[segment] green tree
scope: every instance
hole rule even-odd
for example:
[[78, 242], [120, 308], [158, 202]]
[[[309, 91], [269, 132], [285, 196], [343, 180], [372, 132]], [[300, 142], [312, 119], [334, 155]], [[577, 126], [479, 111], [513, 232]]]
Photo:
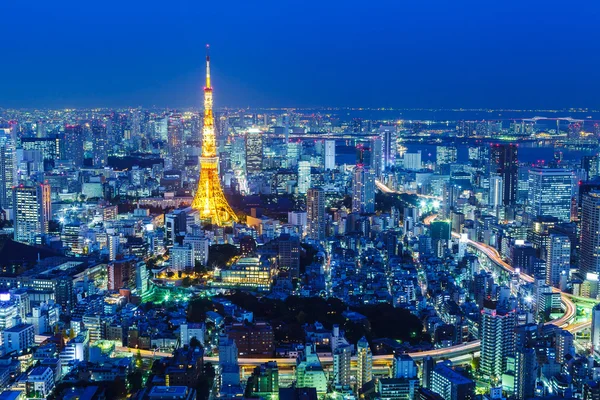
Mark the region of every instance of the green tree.
[[135, 367], [138, 368], [142, 368], [143, 366], [143, 360], [140, 349], [138, 349], [134, 362], [135, 362]]

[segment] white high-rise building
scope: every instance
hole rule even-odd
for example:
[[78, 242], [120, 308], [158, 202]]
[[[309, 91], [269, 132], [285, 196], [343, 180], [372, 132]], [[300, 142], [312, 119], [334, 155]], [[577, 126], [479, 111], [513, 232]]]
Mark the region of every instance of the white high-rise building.
[[184, 246], [191, 245], [193, 250], [194, 258], [195, 262], [198, 262], [202, 265], [206, 266], [208, 261], [208, 256], [210, 244], [209, 238], [203, 236], [189, 235], [189, 234], [184, 237], [183, 244]]
[[298, 194], [306, 194], [311, 185], [311, 166], [309, 161], [300, 161], [298, 164]]
[[343, 346], [338, 346], [334, 352], [333, 357], [333, 381], [335, 385], [344, 386], [350, 385], [351, 379], [351, 359], [353, 347], [354, 346], [347, 345]]
[[109, 254], [109, 259], [110, 261], [115, 260], [118, 254], [119, 254], [120, 244], [120, 236], [116, 234], [111, 234], [113, 235], [108, 235], [107, 240], [107, 246]]
[[295, 142], [287, 142], [287, 167], [290, 168], [296, 166], [302, 154], [302, 146], [301, 142], [293, 141]]
[[574, 185], [574, 176], [573, 171], [562, 169], [538, 168], [531, 168], [529, 172], [528, 212], [534, 217], [545, 216], [550, 216], [555, 217], [564, 222], [570, 222], [571, 218], [571, 207]]
[[177, 271], [181, 271], [188, 270], [194, 268], [194, 252], [192, 246], [189, 244], [185, 245], [176, 245], [171, 248], [170, 253], [171, 269]]
[[568, 236], [559, 234], [550, 234], [546, 254], [546, 283], [555, 287], [559, 286], [561, 274], [565, 272], [568, 274], [570, 270], [571, 242]]
[[416, 171], [421, 169], [422, 167], [422, 163], [421, 152], [419, 149], [419, 151], [412, 153], [414, 152], [406, 152], [403, 159], [404, 163], [403, 162], [404, 169], [412, 171]]
[[324, 396], [327, 392], [328, 381], [319, 358], [313, 344], [307, 344], [305, 348], [304, 354], [299, 357], [297, 361], [296, 374], [296, 387], [301, 388], [315, 388], [319, 396]]
[[492, 209], [496, 209], [502, 205], [503, 191], [503, 180], [501, 175], [497, 174], [493, 174], [490, 176], [489, 189], [488, 204]]
[[515, 334], [514, 329], [516, 321], [515, 312], [510, 312], [502, 313], [497, 311], [496, 306], [496, 302], [489, 300], [484, 300], [484, 306], [481, 318], [481, 370], [484, 375], [488, 377], [501, 377], [506, 370], [507, 357], [514, 354], [515, 342]]
[[325, 170], [334, 170], [335, 168], [335, 161], [336, 153], [335, 144], [335, 140], [325, 140], [325, 153], [324, 166]]
[[367, 340], [364, 336], [358, 341], [357, 346], [357, 375], [356, 379], [358, 388], [362, 388], [366, 383], [371, 381], [373, 377], [372, 370], [372, 365], [373, 361], [372, 357], [372, 353]]
[[382, 170], [385, 171], [394, 166], [395, 166], [395, 160], [397, 151], [396, 136], [396, 128], [393, 126], [381, 126], [379, 129], [379, 133], [381, 138], [382, 148]]
[[48, 232], [48, 227], [51, 216], [51, 199], [50, 186], [47, 184], [37, 184], [39, 185], [29, 187], [23, 186], [18, 186], [13, 189], [13, 203], [15, 211], [14, 224], [14, 240], [19, 242], [34, 243], [37, 236]]

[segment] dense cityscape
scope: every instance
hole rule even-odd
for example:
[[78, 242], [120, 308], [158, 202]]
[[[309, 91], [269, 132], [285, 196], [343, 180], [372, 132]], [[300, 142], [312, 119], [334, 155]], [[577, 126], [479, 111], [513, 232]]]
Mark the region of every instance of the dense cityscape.
[[211, 68], [218, 69], [207, 54], [202, 109], [119, 108], [77, 109], [0, 109], [0, 400], [41, 399], [130, 399], [145, 400], [261, 398], [266, 400], [359, 399], [413, 400], [600, 399], [600, 111], [589, 109], [543, 109], [243, 108], [214, 107]]

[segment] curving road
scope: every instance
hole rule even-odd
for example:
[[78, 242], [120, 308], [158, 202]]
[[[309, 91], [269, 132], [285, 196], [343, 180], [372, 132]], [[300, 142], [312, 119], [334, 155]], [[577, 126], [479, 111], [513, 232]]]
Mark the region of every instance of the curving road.
[[[548, 322], [546, 324], [561, 327], [573, 333], [583, 330], [589, 326], [591, 322], [571, 323], [576, 314], [576, 306], [572, 299], [577, 297], [553, 287], [553, 292], [561, 294], [561, 301], [565, 312], [562, 317]], [[467, 355], [474, 355], [480, 351], [480, 341], [476, 340], [468, 343], [444, 348], [427, 351], [408, 353], [416, 361], [420, 360], [427, 356], [449, 359], [463, 357]], [[467, 239], [467, 245], [479, 251], [504, 270], [511, 273], [516, 273], [515, 269], [502, 259], [498, 251], [489, 245]], [[281, 366], [288, 367], [293, 367], [297, 364], [295, 358], [239, 358], [239, 364], [243, 367], [253, 367], [274, 360]], [[377, 366], [390, 365], [394, 355], [379, 355], [373, 357], [373, 364]], [[144, 358], [167, 357], [171, 354], [143, 350], [139, 352]], [[400, 193], [390, 189], [378, 180], [376, 180], [377, 188], [386, 193]], [[329, 356], [319, 357], [324, 367], [333, 364], [333, 358]], [[520, 279], [530, 283], [535, 280], [532, 276], [519, 272]], [[219, 357], [205, 357], [205, 361], [217, 363]], [[438, 215], [430, 215], [425, 223], [431, 223]], [[118, 348], [117, 351], [130, 351], [126, 348]], [[436, 198], [432, 196], [418, 195], [421, 197]], [[452, 233], [453, 237], [460, 238], [458, 234]], [[352, 362], [356, 362], [356, 357], [352, 357]], [[138, 350], [132, 350], [135, 354]]]
[[[576, 306], [572, 299], [574, 296], [569, 293], [563, 292], [557, 288], [552, 288], [553, 292], [561, 294], [561, 301], [565, 312], [562, 317], [548, 322], [547, 324], [555, 325], [561, 327], [568, 325], [575, 316], [576, 312]], [[490, 260], [507, 272], [514, 273], [518, 272], [515, 269], [502, 259], [498, 251], [494, 248], [488, 245], [468, 239], [466, 239], [467, 245], [476, 249], [487, 256]], [[519, 278], [529, 283], [535, 282], [532, 276], [519, 272]], [[453, 237], [458, 238], [461, 236], [453, 232]]]
[[378, 189], [385, 193], [392, 194], [392, 193], [397, 194], [410, 194], [415, 195], [421, 198], [429, 199], [434, 200], [442, 200], [442, 198], [437, 196], [425, 195], [412, 192], [401, 192], [391, 189], [379, 180], [375, 179], [375, 183]]

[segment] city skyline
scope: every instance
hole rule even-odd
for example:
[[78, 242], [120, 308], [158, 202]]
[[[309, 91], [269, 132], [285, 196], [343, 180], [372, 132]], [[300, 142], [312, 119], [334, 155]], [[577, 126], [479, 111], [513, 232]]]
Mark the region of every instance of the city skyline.
[[600, 112], [599, 45], [593, 30], [600, 15], [600, 5], [584, 4], [572, 8], [550, 3], [502, 4], [471, 2], [311, 2], [209, 3], [175, 0], [168, 3], [106, 0], [96, 4], [67, 0], [53, 5], [34, 0], [0, 5], [0, 38], [7, 38], [0, 78], [0, 400], [48, 399], [217, 400], [505, 400], [600, 399]]
[[[595, 94], [600, 90], [597, 67], [600, 55], [593, 28], [600, 6], [589, 1], [576, 9], [567, 9], [552, 3], [535, 1], [517, 5], [483, 5], [468, 1], [461, 7], [436, 0], [427, 4], [401, 4], [389, 1], [367, 8], [359, 2], [318, 4], [309, 3], [301, 7], [270, 2], [259, 8], [241, 3], [232, 4], [231, 11], [215, 5], [177, 1], [165, 12], [153, 2], [120, 4], [110, 1], [98, 9], [68, 1], [58, 5], [35, 1], [26, 5], [13, 2], [2, 6], [6, 15], [28, 15], [28, 24], [22, 24], [20, 18], [8, 18], [0, 29], [11, 61], [0, 65], [0, 76], [10, 77], [0, 82], [0, 107], [122, 107], [127, 106], [200, 107], [201, 99], [203, 46], [210, 42], [220, 67], [214, 74], [215, 85], [223, 95], [217, 100], [216, 107], [409, 107], [450, 108], [454, 107], [529, 108], [599, 107]], [[352, 24], [358, 11], [362, 19]]]

